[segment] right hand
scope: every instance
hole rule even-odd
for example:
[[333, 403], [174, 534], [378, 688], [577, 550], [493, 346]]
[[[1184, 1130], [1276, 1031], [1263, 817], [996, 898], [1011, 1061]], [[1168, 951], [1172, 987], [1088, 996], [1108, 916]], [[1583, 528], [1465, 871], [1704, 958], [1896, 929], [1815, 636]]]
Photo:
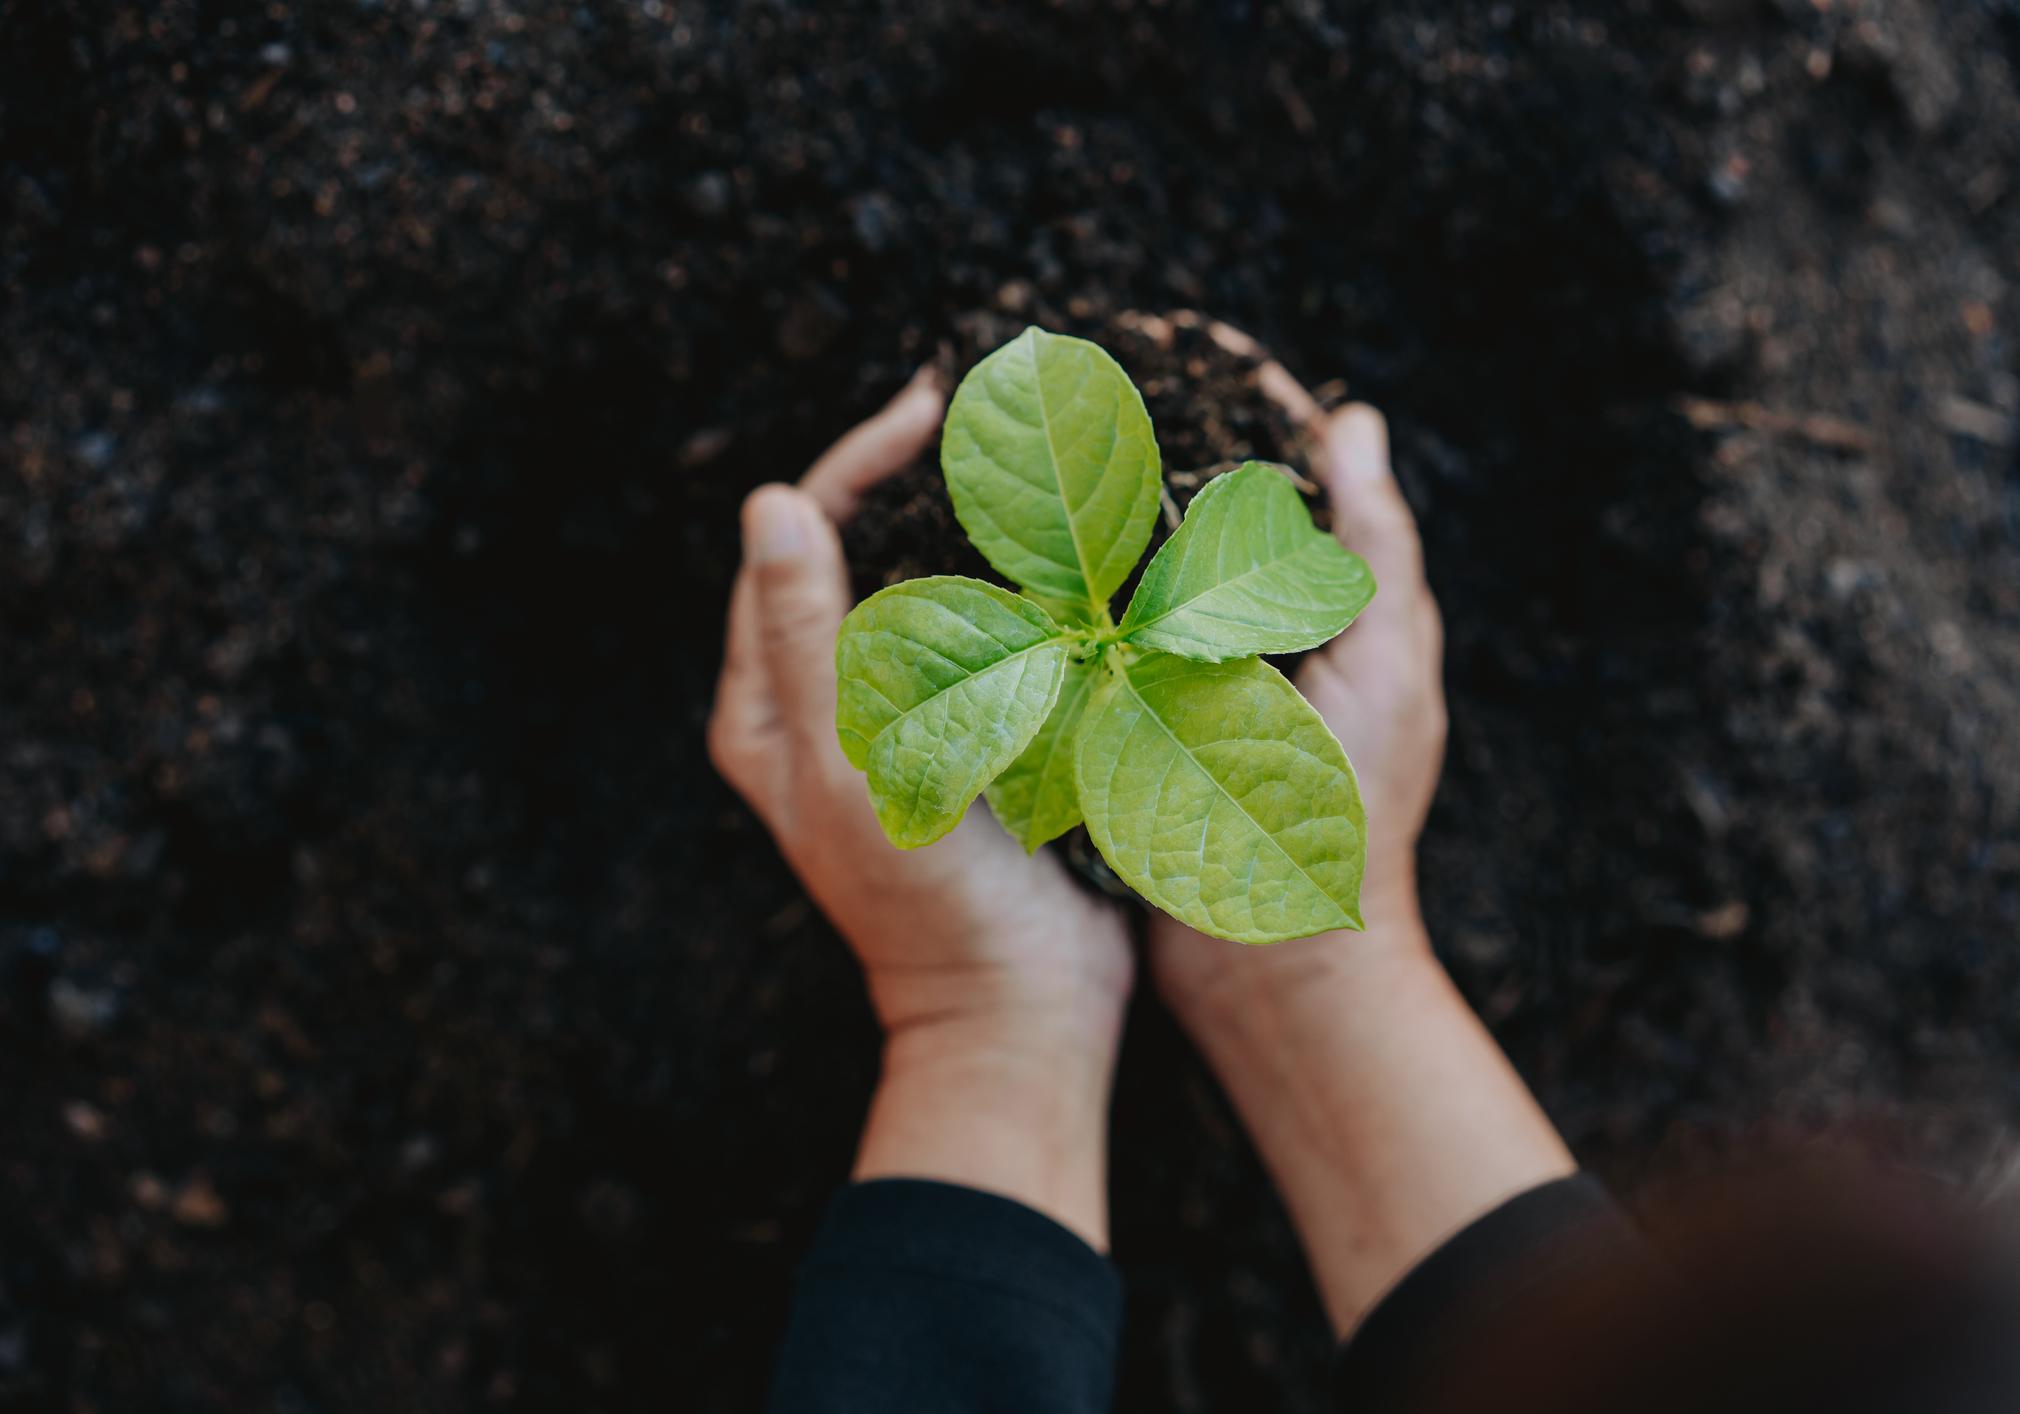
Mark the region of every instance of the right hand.
[[837, 741], [835, 639], [851, 601], [839, 529], [871, 486], [909, 466], [938, 436], [945, 399], [928, 371], [914, 379], [883, 411], [839, 440], [795, 486], [766, 485], [753, 492], [742, 509], [746, 554], [732, 593], [724, 664], [707, 739], [714, 764], [761, 818], [812, 898], [849, 942], [863, 967], [871, 998], [888, 1035], [961, 1020], [1051, 1051], [1082, 1049], [1101, 1057], [1111, 1052], [1134, 971], [1126, 928], [1118, 909], [1075, 885], [1051, 851], [1028, 857], [978, 801], [951, 834], [927, 848], [905, 851], [891, 846], [876, 820], [862, 774], [847, 762]]
[[1056, 1219], [1099, 1249], [1107, 1244], [1106, 1133], [1111, 1076], [1135, 966], [1120, 910], [1074, 883], [1051, 850], [1028, 856], [978, 801], [952, 833], [925, 849], [893, 848], [879, 826], [862, 776], [844, 757], [836, 735], [836, 637], [850, 602], [839, 527], [873, 484], [902, 470], [930, 446], [941, 425], [945, 401], [931, 375], [922, 373], [878, 415], [847, 434], [795, 486], [761, 486], [743, 506], [746, 557], [732, 594], [725, 659], [708, 738], [713, 761], [766, 825], [808, 893], [853, 947], [885, 1035], [884, 1065], [854, 1168], [856, 1178], [926, 1177], [1003, 1194]]
[[1345, 545], [1367, 559], [1377, 583], [1376, 597], [1353, 625], [1326, 647], [1307, 656], [1293, 680], [1339, 738], [1356, 770], [1368, 821], [1369, 845], [1361, 898], [1366, 935], [1333, 934], [1250, 949], [1205, 936], [1163, 915], [1152, 916], [1149, 957], [1158, 988], [1187, 1022], [1261, 998], [1255, 994], [1298, 987], [1370, 947], [1423, 945], [1415, 865], [1416, 846], [1437, 785], [1446, 738], [1447, 716], [1442, 683], [1442, 622], [1426, 579], [1417, 525], [1391, 471], [1386, 422], [1366, 404], [1351, 404], [1325, 420], [1320, 475], [1331, 498], [1336, 533]]

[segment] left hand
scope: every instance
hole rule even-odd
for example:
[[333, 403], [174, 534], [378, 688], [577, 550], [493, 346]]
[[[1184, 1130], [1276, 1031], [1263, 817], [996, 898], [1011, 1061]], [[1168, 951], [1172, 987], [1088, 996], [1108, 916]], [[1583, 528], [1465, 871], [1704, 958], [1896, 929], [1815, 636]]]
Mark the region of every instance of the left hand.
[[929, 370], [923, 370], [882, 411], [844, 436], [794, 486], [762, 485], [745, 502], [742, 515], [745, 555], [732, 595], [726, 653], [707, 739], [714, 764], [763, 820], [808, 892], [853, 947], [887, 1035], [949, 1021], [977, 1021], [1055, 1049], [1088, 1043], [1111, 1049], [1134, 971], [1126, 926], [1117, 910], [1074, 884], [1049, 850], [1028, 857], [979, 802], [944, 840], [905, 852], [887, 842], [871, 808], [864, 777], [846, 761], [836, 738], [835, 638], [851, 600], [837, 525], [849, 518], [866, 489], [909, 465], [929, 446], [940, 425], [945, 399]]
[[1400, 951], [1430, 954], [1417, 899], [1416, 845], [1435, 792], [1444, 752], [1448, 716], [1442, 685], [1442, 623], [1426, 577], [1417, 525], [1391, 469], [1386, 422], [1375, 409], [1356, 403], [1327, 418], [1310, 406], [1307, 418], [1320, 446], [1313, 470], [1328, 488], [1339, 538], [1368, 561], [1379, 586], [1374, 601], [1341, 636], [1306, 657], [1292, 680], [1339, 738], [1357, 772], [1371, 835], [1361, 893], [1364, 934], [1326, 934], [1255, 949], [1221, 943], [1160, 914], [1152, 916], [1148, 955], [1162, 996], [1193, 1032], [1240, 1014], [1270, 1013], [1306, 993], [1330, 1000], [1329, 980], [1377, 955]]

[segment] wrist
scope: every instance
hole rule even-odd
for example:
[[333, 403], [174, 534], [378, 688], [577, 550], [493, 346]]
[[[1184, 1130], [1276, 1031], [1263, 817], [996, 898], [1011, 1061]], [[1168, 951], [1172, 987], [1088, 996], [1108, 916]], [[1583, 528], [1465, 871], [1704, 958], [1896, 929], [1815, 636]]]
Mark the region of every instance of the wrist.
[[[889, 1047], [911, 1050], [942, 1047], [952, 1043], [986, 1043], [992, 1050], [1017, 1045], [1073, 1049], [1111, 1047], [1119, 1030], [1133, 979], [1133, 960], [1126, 948], [1090, 948], [1071, 966], [1036, 966], [976, 960], [956, 965], [872, 966], [865, 969], [866, 986]], [[1026, 944], [1014, 943], [1004, 950], [1014, 956]]]
[[1237, 1110], [1296, 1222], [1337, 1333], [1347, 1334], [1379, 1295], [1438, 1243], [1509, 1196], [1574, 1170], [1571, 1156], [1437, 961], [1420, 923], [1397, 914], [1378, 929], [1315, 940], [1314, 963], [1300, 976], [1280, 972], [1270, 985], [1231, 990], [1181, 1016]]
[[1187, 969], [1179, 981], [1165, 976], [1162, 995], [1187, 1032], [1210, 1054], [1235, 1046], [1253, 1050], [1264, 1046], [1294, 1051], [1303, 1039], [1349, 1026], [1358, 1013], [1382, 1006], [1384, 997], [1426, 975], [1442, 975], [1412, 890], [1391, 900], [1364, 899], [1365, 930], [1333, 932], [1253, 950], [1226, 944], [1227, 952], [1211, 970]]
[[1180, 1017], [1202, 1048], [1218, 1053], [1236, 1045], [1250, 1053], [1266, 1047], [1293, 1055], [1321, 1038], [1357, 1027], [1403, 992], [1414, 990], [1430, 978], [1443, 979], [1443, 971], [1420, 922], [1360, 932], [1338, 932], [1309, 940], [1311, 948], [1297, 966], [1278, 968], [1276, 974], [1245, 987], [1238, 981], [1209, 998], [1196, 998]]
[[1007, 1196], [1063, 1224], [1101, 1251], [1107, 1244], [1105, 1153], [1109, 1098], [1121, 1017], [1106, 1028], [1018, 1011], [949, 1013], [913, 1021], [887, 1034], [882, 1073], [855, 1167], [855, 1178], [914, 1177], [950, 1183]]
[[1006, 1092], [1039, 1091], [1057, 1087], [1079, 1088], [1096, 1081], [1104, 1085], [1119, 1046], [1121, 1016], [1077, 1016], [1019, 1008], [997, 1008], [920, 1018], [888, 1030], [884, 1041], [882, 1082], [962, 1075]]
[[1403, 852], [1401, 858], [1372, 864], [1363, 879], [1360, 900], [1365, 939], [1404, 936], [1423, 940], [1427, 951], [1428, 942], [1422, 916], [1413, 845]]

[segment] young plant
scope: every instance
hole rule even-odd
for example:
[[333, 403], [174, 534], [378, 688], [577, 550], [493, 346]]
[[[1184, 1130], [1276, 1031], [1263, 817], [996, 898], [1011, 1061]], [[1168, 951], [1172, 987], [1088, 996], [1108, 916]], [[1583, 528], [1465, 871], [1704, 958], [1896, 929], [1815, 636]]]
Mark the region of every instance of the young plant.
[[1114, 872], [1151, 903], [1207, 934], [1264, 944], [1361, 924], [1357, 905], [1365, 858], [1365, 819], [1352, 765], [1322, 719], [1278, 671], [1256, 656], [1315, 649], [1346, 627], [1375, 593], [1366, 563], [1314, 526], [1298, 491], [1280, 469], [1254, 461], [1209, 482], [1149, 564], [1118, 624], [1109, 603], [1146, 548], [1160, 503], [1160, 460], [1147, 409], [1123, 370], [1096, 344], [1031, 329], [979, 362], [958, 387], [943, 430], [941, 462], [957, 518], [978, 550], [1023, 593], [957, 575], [893, 584], [849, 613], [837, 638], [838, 732], [847, 760], [863, 771], [882, 829], [899, 848], [923, 847], [949, 832], [983, 791], [1000, 821], [1030, 852], [1081, 822]]

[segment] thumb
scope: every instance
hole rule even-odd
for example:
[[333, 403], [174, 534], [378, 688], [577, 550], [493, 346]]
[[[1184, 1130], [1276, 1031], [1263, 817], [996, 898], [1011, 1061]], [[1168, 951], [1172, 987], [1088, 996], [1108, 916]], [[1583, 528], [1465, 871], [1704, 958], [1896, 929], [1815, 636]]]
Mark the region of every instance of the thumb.
[[847, 583], [839, 537], [813, 498], [787, 485], [772, 484], [760, 487], [743, 503], [742, 520], [746, 562], [755, 584], [756, 633], [779, 713], [788, 730], [802, 740], [832, 743], [836, 695], [834, 659], [836, 634], [848, 607]]
[[1385, 596], [1391, 606], [1412, 596], [1423, 582], [1422, 550], [1416, 522], [1391, 469], [1387, 424], [1378, 410], [1357, 402], [1340, 410], [1326, 423], [1324, 464], [1320, 469], [1334, 509], [1334, 530], [1344, 544], [1367, 560], [1380, 588], [1374, 610]]

